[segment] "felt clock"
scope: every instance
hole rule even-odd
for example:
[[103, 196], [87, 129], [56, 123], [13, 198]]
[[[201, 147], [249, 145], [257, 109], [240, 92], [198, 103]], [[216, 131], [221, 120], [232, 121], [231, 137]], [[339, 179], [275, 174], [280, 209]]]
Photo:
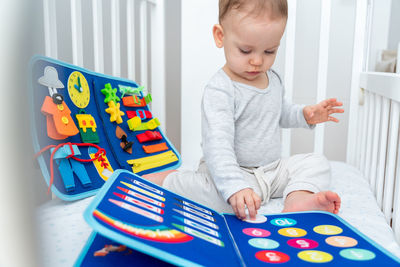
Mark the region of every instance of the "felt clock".
[[78, 71], [73, 71], [70, 75], [68, 79], [68, 92], [71, 100], [76, 106], [80, 108], [84, 108], [88, 106], [90, 99], [90, 91], [87, 80], [86, 79], [83, 74]]

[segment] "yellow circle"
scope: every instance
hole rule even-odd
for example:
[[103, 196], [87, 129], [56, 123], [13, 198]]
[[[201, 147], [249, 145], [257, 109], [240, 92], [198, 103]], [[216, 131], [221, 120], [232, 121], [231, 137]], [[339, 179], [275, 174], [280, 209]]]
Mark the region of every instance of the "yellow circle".
[[64, 111], [64, 106], [62, 104], [58, 104], [57, 106], [58, 110], [62, 111], [63, 109]]
[[331, 261], [333, 258], [333, 256], [331, 254], [324, 252], [316, 250], [306, 250], [298, 253], [297, 256], [301, 259], [308, 262], [321, 263], [323, 263]]
[[336, 226], [330, 225], [320, 225], [313, 228], [314, 232], [324, 235], [334, 235], [339, 234], [343, 232], [342, 228]]
[[332, 246], [339, 247], [352, 247], [357, 245], [358, 243], [359, 242], [355, 239], [350, 237], [344, 236], [332, 236], [325, 239], [326, 243]]
[[299, 228], [283, 228], [279, 230], [278, 229], [278, 233], [284, 236], [293, 237], [301, 237], [306, 235], [308, 233], [304, 230]]
[[64, 124], [68, 124], [69, 121], [67, 117], [63, 116], [61, 119]]
[[68, 93], [71, 100], [74, 104], [75, 105], [80, 108], [84, 108], [88, 106], [90, 99], [90, 91], [88, 83], [86, 79], [83, 74], [77, 71], [73, 71], [70, 75], [68, 79]]

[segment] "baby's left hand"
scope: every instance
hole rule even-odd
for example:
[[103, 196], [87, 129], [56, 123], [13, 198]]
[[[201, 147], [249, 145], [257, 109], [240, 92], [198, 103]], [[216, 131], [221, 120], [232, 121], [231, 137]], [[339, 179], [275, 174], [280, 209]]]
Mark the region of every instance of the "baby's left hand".
[[336, 108], [334, 107], [343, 106], [342, 102], [338, 102], [335, 98], [331, 98], [323, 101], [318, 104], [304, 107], [303, 112], [305, 119], [306, 120], [308, 124], [315, 124], [324, 122], [328, 121], [339, 122], [337, 118], [330, 116], [331, 114], [336, 113], [344, 113], [343, 109]]

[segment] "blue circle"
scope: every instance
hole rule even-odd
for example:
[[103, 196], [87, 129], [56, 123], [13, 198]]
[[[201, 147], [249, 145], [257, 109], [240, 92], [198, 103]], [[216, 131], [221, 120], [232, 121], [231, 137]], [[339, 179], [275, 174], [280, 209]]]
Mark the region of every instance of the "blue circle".
[[262, 249], [274, 249], [278, 247], [279, 247], [279, 243], [271, 239], [263, 238], [253, 238], [248, 241], [248, 242], [251, 246]]
[[297, 221], [293, 219], [289, 218], [277, 218], [272, 220], [271, 219], [271, 224], [272, 224], [279, 227], [284, 227], [293, 226], [297, 224]]

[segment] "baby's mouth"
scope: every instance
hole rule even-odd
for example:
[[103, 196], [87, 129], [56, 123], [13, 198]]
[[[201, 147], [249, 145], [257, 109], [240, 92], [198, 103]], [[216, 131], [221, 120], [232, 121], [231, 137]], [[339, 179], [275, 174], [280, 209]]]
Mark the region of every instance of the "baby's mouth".
[[248, 73], [246, 74], [253, 75], [257, 75], [261, 72], [259, 71], [249, 71], [245, 73]]

